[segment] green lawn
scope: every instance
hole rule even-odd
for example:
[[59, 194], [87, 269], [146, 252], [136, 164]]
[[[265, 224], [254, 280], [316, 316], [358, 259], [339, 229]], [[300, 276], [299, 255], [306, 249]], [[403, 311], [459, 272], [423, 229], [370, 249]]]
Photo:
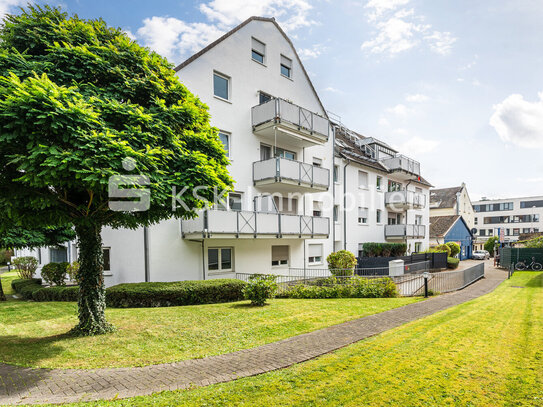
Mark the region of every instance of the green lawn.
[[17, 365], [38, 367], [85, 368], [123, 366], [137, 366], [170, 362], [232, 352], [257, 346], [404, 305], [421, 299], [403, 298], [386, 299], [345, 299], [311, 300], [278, 299], [263, 307], [249, 307], [246, 302], [177, 307], [133, 309], [107, 309], [107, 317], [118, 329], [116, 333], [99, 336], [78, 338], [62, 335], [76, 324], [76, 304], [56, 302], [40, 303], [21, 301], [10, 301], [0, 304], [0, 361]]
[[505, 282], [493, 293], [355, 344], [323, 357], [282, 370], [223, 384], [185, 391], [165, 392], [151, 396], [106, 402], [84, 403], [77, 405], [121, 406], [334, 406], [543, 406], [543, 273], [517, 272], [511, 280]]
[[16, 271], [12, 271], [8, 272], [5, 272], [1, 274], [0, 273], [2, 286], [4, 293], [4, 294], [9, 295], [14, 294], [14, 293], [11, 287], [11, 281], [18, 278], [18, 275]]

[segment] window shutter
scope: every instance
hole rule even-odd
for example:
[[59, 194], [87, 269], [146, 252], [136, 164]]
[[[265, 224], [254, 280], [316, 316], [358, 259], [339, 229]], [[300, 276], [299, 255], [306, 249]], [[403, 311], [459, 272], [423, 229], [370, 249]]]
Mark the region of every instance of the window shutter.
[[308, 247], [308, 256], [311, 257], [318, 257], [318, 256], [322, 257], [323, 247], [323, 245], [321, 244], [309, 244]]
[[252, 49], [263, 55], [265, 55], [265, 44], [254, 38], [252, 38]]
[[289, 246], [272, 246], [272, 261], [287, 260], [288, 258], [289, 250]]
[[292, 60], [282, 55], [281, 56], [281, 64], [289, 68], [293, 67], [292, 66]]

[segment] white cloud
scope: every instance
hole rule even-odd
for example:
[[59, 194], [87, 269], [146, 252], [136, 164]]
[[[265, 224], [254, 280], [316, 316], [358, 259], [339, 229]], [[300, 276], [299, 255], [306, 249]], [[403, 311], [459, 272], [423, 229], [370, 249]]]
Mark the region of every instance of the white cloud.
[[403, 154], [405, 154], [408, 156], [418, 156], [418, 155], [430, 153], [436, 150], [440, 143], [436, 140], [429, 139], [425, 139], [418, 136], [415, 136], [398, 146], [398, 150]]
[[298, 54], [302, 60], [314, 59], [318, 57], [324, 52], [327, 50], [327, 47], [321, 44], [316, 44], [309, 48], [301, 48], [297, 50]]
[[538, 93], [539, 100], [532, 102], [526, 101], [521, 94], [513, 94], [509, 96], [500, 103], [493, 106], [494, 112], [490, 119], [489, 123], [496, 131], [502, 140], [526, 148], [543, 148], [543, 92]]
[[6, 14], [12, 13], [16, 12], [16, 8], [19, 7], [24, 7], [28, 2], [28, 0], [0, 0], [0, 21], [3, 19]]
[[325, 91], [333, 93], [341, 94], [344, 92], [340, 90], [331, 86], [327, 86], [329, 87], [324, 88], [324, 92]]
[[432, 51], [442, 55], [450, 53], [453, 44], [457, 39], [449, 32], [444, 32], [433, 30], [431, 24], [423, 24], [424, 17], [416, 14], [414, 10], [405, 8], [411, 0], [369, 0], [364, 7], [369, 10], [367, 15], [368, 21], [374, 25], [376, 29], [374, 37], [362, 43], [361, 49], [376, 54], [385, 54], [392, 56], [416, 47], [422, 43], [427, 45]]
[[131, 30], [124, 30], [124, 32], [131, 40], [135, 41], [137, 37], [135, 36], [137, 35], [133, 34]]
[[401, 117], [407, 117], [410, 113], [414, 112], [409, 108], [405, 105], [403, 104], [397, 104], [396, 106], [389, 108], [386, 109], [387, 112], [395, 115]]
[[406, 101], [414, 103], [421, 103], [425, 102], [429, 100], [429, 97], [425, 95], [421, 94], [409, 94], [405, 96]]
[[378, 121], [378, 124], [381, 126], [390, 126], [390, 122], [388, 120], [385, 116], [381, 115]]

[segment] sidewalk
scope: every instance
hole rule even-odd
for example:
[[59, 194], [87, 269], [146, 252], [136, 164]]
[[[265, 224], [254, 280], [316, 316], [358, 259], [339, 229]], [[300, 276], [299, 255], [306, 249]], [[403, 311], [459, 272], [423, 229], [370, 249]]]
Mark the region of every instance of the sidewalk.
[[287, 367], [322, 355], [361, 340], [476, 298], [491, 292], [507, 277], [507, 273], [486, 265], [485, 278], [462, 290], [380, 313], [258, 347], [213, 357], [145, 367], [85, 370], [37, 369], [0, 364], [0, 404], [61, 403], [146, 395], [165, 390], [185, 389], [194, 386], [205, 386]]

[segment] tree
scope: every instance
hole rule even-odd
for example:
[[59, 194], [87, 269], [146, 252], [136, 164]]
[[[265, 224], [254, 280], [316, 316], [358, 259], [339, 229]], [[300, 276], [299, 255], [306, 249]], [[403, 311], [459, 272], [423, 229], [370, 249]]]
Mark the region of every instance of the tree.
[[497, 242], [498, 244], [499, 238], [496, 236], [495, 236], [488, 238], [484, 245], [484, 249], [489, 252], [490, 256], [494, 257], [494, 253]]
[[[228, 161], [215, 129], [210, 126], [208, 108], [180, 83], [170, 64], [163, 58], [130, 40], [120, 29], [108, 27], [103, 20], [83, 20], [75, 16], [70, 17], [56, 8], [30, 6], [19, 15], [8, 15], [0, 29], [0, 160], [0, 211], [26, 229], [72, 225], [77, 235], [80, 267], [79, 277], [78, 324], [71, 332], [82, 335], [105, 333], [114, 329], [106, 322], [101, 231], [104, 226], [116, 228], [136, 228], [170, 218], [194, 217], [197, 210], [216, 198], [217, 192], [232, 189], [232, 181], [226, 169]], [[116, 197], [125, 194], [132, 198], [120, 208], [109, 201], [110, 186]], [[119, 190], [123, 183], [128, 191]], [[172, 191], [178, 192], [172, 201]]]

